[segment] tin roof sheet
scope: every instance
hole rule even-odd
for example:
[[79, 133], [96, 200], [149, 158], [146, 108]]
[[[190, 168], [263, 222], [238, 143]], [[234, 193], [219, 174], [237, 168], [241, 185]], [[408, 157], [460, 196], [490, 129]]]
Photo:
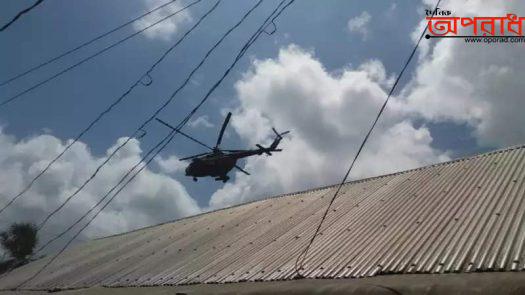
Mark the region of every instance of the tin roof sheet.
[[[398, 173], [351, 182], [346, 184], [331, 210], [306, 260], [304, 275], [309, 278], [353, 278], [386, 274], [473, 272], [480, 271], [520, 271], [525, 269], [525, 145]], [[186, 218], [176, 221], [88, 242], [65, 251], [45, 272], [23, 286], [33, 289], [73, 288], [99, 286], [145, 286], [280, 280], [295, 278], [294, 262], [312, 235], [335, 188], [325, 187], [267, 199]], [[0, 279], [0, 288], [12, 288], [36, 272], [49, 258], [44, 258], [17, 269]]]

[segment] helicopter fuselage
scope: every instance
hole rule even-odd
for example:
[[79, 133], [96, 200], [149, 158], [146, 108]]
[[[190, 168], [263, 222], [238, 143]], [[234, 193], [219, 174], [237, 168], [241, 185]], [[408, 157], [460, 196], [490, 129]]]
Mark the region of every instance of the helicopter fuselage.
[[224, 155], [212, 155], [214, 154], [200, 158], [196, 158], [192, 160], [190, 164], [186, 167], [185, 173], [187, 176], [198, 177], [203, 177], [210, 176], [222, 179], [227, 179], [226, 175], [236, 166], [237, 158], [231, 157]]
[[197, 177], [203, 177], [210, 176], [225, 182], [230, 178], [227, 175], [236, 165], [238, 159], [255, 155], [259, 155], [263, 153], [263, 150], [246, 150], [244, 151], [239, 151], [232, 153], [227, 153], [217, 152], [193, 159], [187, 167], [185, 171], [186, 176], [192, 176], [195, 181]]

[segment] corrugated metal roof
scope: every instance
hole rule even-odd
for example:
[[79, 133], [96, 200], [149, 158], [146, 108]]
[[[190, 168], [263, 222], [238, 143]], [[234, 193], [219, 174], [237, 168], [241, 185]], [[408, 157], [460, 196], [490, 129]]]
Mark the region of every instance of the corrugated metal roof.
[[[525, 269], [525, 145], [454, 161], [389, 175], [352, 182], [344, 186], [306, 260], [304, 275], [310, 278], [342, 278], [372, 276], [382, 274], [470, 272], [479, 271], [516, 271]], [[93, 286], [138, 286], [278, 280], [295, 278], [294, 261], [310, 239], [335, 187], [318, 189], [271, 198], [183, 219], [177, 221], [92, 241], [68, 250], [43, 273], [24, 286], [39, 289], [88, 287]], [[43, 258], [18, 269], [0, 279], [0, 288], [13, 287], [31, 275], [48, 260]]]

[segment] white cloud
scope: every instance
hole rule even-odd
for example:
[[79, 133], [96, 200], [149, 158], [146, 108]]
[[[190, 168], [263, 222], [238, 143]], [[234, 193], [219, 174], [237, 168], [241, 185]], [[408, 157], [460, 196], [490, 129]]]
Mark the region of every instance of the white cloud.
[[[145, 36], [151, 39], [159, 39], [167, 41], [171, 40], [175, 36], [178, 31], [180, 26], [185, 23], [190, 22], [192, 19], [191, 15], [188, 10], [184, 10], [156, 25], [148, 29], [144, 33]], [[157, 11], [134, 23], [133, 25], [136, 30], [139, 30], [158, 21], [163, 18], [181, 9], [185, 6], [180, 0]], [[161, 4], [166, 2], [156, 0], [143, 0], [146, 10], [150, 10], [161, 5]]]
[[[452, 122], [469, 124], [475, 131], [475, 135], [480, 145], [497, 146], [506, 146], [525, 142], [525, 117], [522, 112], [525, 108], [523, 74], [525, 70], [525, 61], [522, 57], [523, 53], [523, 44], [467, 44], [462, 40], [443, 39], [435, 42], [429, 41], [424, 42], [426, 47], [432, 44], [420, 57], [415, 78], [404, 91], [406, 108], [425, 119], [437, 122]], [[487, 15], [502, 16], [511, 12], [520, 15], [525, 14], [525, 8], [520, 1], [447, 1], [441, 7], [453, 9], [455, 16], [483, 16]], [[434, 1], [424, 1], [431, 6]], [[413, 35], [420, 35], [417, 31]]]
[[[252, 158], [247, 161], [246, 168], [252, 172], [251, 178], [239, 173], [236, 181], [228, 184], [211, 197], [210, 206], [219, 207], [253, 199], [279, 192], [286, 192], [338, 181], [346, 165], [386, 95], [385, 91], [393, 80], [386, 72], [381, 62], [377, 60], [366, 61], [354, 69], [346, 69], [339, 75], [328, 73], [312, 54], [294, 46], [281, 50], [278, 58], [255, 62], [253, 68], [236, 86], [240, 103], [233, 126], [240, 136], [250, 144], [269, 139], [271, 125], [293, 129], [292, 140], [283, 142], [284, 152], [269, 158]], [[431, 148], [432, 136], [424, 125], [418, 128], [411, 123], [414, 119], [433, 122], [455, 122], [472, 126], [480, 145], [506, 146], [525, 142], [525, 117], [521, 114], [525, 108], [523, 74], [525, 67], [525, 60], [521, 58], [522, 45], [466, 45], [463, 41], [445, 39], [431, 45], [433, 41], [423, 41], [414, 77], [397, 97], [393, 98], [357, 165], [354, 174], [355, 178], [405, 169], [448, 159], [448, 154]], [[516, 2], [447, 1], [442, 7], [453, 7], [456, 16], [501, 15], [510, 12], [524, 14], [525, 9]], [[362, 28], [366, 29], [366, 15], [348, 25], [357, 33]], [[424, 22], [414, 30], [413, 37], [419, 36]], [[434, 1], [425, 1], [430, 5]]]
[[[279, 193], [315, 187], [339, 181], [384, 99], [393, 79], [379, 60], [368, 60], [353, 68], [345, 68], [336, 74], [328, 72], [312, 53], [295, 46], [283, 48], [275, 59], [255, 60], [253, 66], [236, 85], [238, 104], [231, 123], [235, 132], [249, 145], [257, 143], [270, 144], [272, 137], [271, 127], [293, 131], [280, 144], [284, 151], [273, 155], [249, 158], [244, 165], [251, 177], [235, 171], [236, 179], [214, 193], [210, 200], [210, 208], [222, 207]], [[416, 127], [413, 121], [466, 123], [472, 127], [480, 144], [502, 146], [525, 142], [525, 117], [522, 113], [525, 108], [523, 74], [525, 70], [525, 59], [521, 58], [523, 45], [467, 45], [461, 40], [423, 40], [413, 78], [397, 97], [393, 97], [358, 162], [352, 175], [354, 179], [412, 168], [449, 159], [448, 153], [432, 148], [432, 135], [425, 125]], [[166, 175], [181, 172], [184, 166], [175, 156], [155, 160], [162, 173], [145, 170], [100, 217], [89, 233], [112, 233], [196, 213], [200, 209], [180, 183]], [[2, 220], [23, 220], [42, 217], [85, 179], [104, 158], [92, 154], [85, 144], [79, 143], [45, 175], [35, 186]], [[42, 135], [21, 141], [0, 131], [0, 194], [11, 196], [22, 188], [65, 144], [52, 135]], [[138, 141], [133, 140], [67, 208], [49, 227], [50, 231], [56, 231], [87, 209], [139, 158], [142, 152]], [[454, 1], [443, 2], [442, 8], [453, 7], [455, 16], [503, 15], [508, 12], [525, 15], [525, 8], [517, 1]], [[349, 22], [348, 29], [366, 36], [370, 15], [365, 12]], [[176, 32], [176, 25], [150, 38], [166, 38]], [[192, 121], [195, 127], [211, 127], [208, 119], [204, 117]], [[418, 36], [425, 22], [415, 28], [413, 37]], [[425, 1], [429, 5], [435, 5], [434, 1]]]
[[[198, 205], [189, 195], [183, 186], [177, 181], [164, 174], [145, 169], [99, 216], [83, 236], [104, 235], [120, 232], [177, 218], [194, 214], [200, 212]], [[21, 197], [0, 216], [1, 224], [0, 230], [12, 222], [30, 221], [38, 223], [82, 183], [105, 158], [93, 155], [86, 144], [78, 142], [45, 174], [35, 183], [31, 190]], [[67, 144], [50, 135], [41, 135], [21, 140], [0, 131], [0, 195], [12, 196], [19, 191]], [[51, 235], [60, 231], [85, 212], [103, 196], [142, 155], [140, 143], [133, 138], [100, 172], [98, 176], [79, 193], [60, 213], [55, 216], [42, 232], [41, 241], [46, 241]], [[168, 171], [170, 169], [171, 158], [160, 160]], [[107, 155], [125, 138], [120, 138], [114, 146], [108, 149]], [[8, 198], [2, 197], [0, 204], [5, 204]]]
[[363, 11], [360, 15], [350, 19], [347, 24], [347, 26], [350, 32], [358, 33], [362, 35], [363, 40], [366, 40], [369, 34], [368, 28], [367, 27], [371, 19], [371, 15], [366, 11]]
[[[291, 135], [282, 142], [283, 152], [270, 157], [254, 157], [247, 160], [245, 168], [253, 174], [249, 176], [238, 173], [235, 181], [227, 184], [213, 195], [210, 201], [210, 207], [220, 207], [259, 198], [266, 195], [314, 187], [338, 182], [386, 96], [383, 86], [391, 83], [382, 64], [378, 60], [367, 61], [355, 69], [346, 69], [339, 75], [329, 74], [312, 54], [296, 46], [290, 46], [281, 50], [277, 59], [256, 60], [252, 69], [236, 85], [240, 106], [234, 111], [235, 120], [231, 122], [236, 132], [249, 144], [261, 142], [268, 144], [271, 140], [271, 126], [292, 130]], [[447, 160], [447, 154], [435, 150], [430, 146], [432, 138], [426, 126], [415, 128], [394, 101], [389, 107], [373, 135], [352, 176], [358, 178], [392, 172]]]
[[388, 77], [385, 69], [383, 65], [380, 60], [374, 59], [365, 61], [365, 62], [359, 66], [359, 70], [367, 74], [368, 78], [373, 81], [384, 87], [391, 87], [395, 80], [394, 74]]
[[159, 156], [155, 158], [155, 162], [158, 164], [162, 172], [169, 174], [176, 173], [183, 171], [185, 170], [186, 164], [179, 160], [179, 158], [173, 155], [166, 158]]
[[193, 120], [191, 120], [188, 124], [190, 127], [195, 128], [199, 127], [210, 128], [214, 127], [214, 126], [209, 120], [208, 116], [206, 115], [202, 115]]

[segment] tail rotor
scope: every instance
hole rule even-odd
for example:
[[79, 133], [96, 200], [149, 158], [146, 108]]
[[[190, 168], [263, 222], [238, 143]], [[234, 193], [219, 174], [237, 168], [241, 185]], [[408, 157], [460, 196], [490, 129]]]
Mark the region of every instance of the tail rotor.
[[272, 126], [272, 131], [274, 132], [276, 136], [273, 142], [270, 146], [271, 147], [266, 148], [259, 144], [255, 144], [259, 149], [259, 154], [265, 153], [266, 154], [270, 156], [273, 154], [270, 152], [279, 152], [283, 150], [277, 148], [284, 135], [285, 135], [291, 132], [287, 131], [280, 133], [274, 128]]
[[277, 137], [282, 139], [283, 135], [285, 135], [291, 132], [289, 130], [284, 132], [280, 133], [273, 127], [272, 126], [272, 130], [276, 135]]

